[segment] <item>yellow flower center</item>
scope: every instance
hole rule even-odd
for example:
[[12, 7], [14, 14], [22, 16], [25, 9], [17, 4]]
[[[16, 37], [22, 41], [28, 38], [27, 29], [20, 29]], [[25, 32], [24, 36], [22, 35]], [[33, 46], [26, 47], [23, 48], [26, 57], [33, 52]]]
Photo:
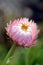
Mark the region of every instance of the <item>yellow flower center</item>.
[[26, 30], [25, 31], [28, 29], [28, 25], [26, 24], [22, 24], [22, 28], [21, 26], [22, 30]]

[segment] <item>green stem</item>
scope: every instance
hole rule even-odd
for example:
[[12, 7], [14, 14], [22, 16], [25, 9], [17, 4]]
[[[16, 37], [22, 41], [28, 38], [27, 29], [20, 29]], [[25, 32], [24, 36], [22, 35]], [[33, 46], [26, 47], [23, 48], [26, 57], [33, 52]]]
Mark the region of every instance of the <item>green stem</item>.
[[29, 56], [29, 53], [31, 48], [29, 48], [25, 47], [25, 64], [28, 65], [29, 63], [29, 58], [28, 60]]
[[5, 58], [2, 64], [3, 65], [5, 65], [7, 60], [11, 55], [16, 46], [15, 45], [14, 43], [11, 48]]

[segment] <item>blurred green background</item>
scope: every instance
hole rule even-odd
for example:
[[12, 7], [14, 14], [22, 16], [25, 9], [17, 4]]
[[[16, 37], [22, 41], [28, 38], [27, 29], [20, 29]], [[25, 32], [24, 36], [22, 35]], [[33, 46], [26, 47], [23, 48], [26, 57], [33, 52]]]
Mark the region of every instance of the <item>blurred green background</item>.
[[43, 1], [41, 0], [34, 0], [36, 1], [32, 0], [27, 0], [29, 1], [23, 0], [0, 0], [0, 65], [1, 65], [7, 54], [12, 45], [12, 41], [11, 40], [6, 34], [5, 27], [6, 27], [6, 23], [9, 22], [10, 22], [10, 20], [14, 21], [12, 20], [22, 17], [27, 17], [31, 19], [34, 19], [36, 23], [37, 23], [39, 28], [40, 28], [40, 31], [37, 43], [36, 45], [29, 48], [24, 47], [26, 48], [24, 48], [19, 46], [15, 47], [15, 49], [14, 49], [12, 54], [11, 55], [7, 60], [5, 65], [43, 65]]

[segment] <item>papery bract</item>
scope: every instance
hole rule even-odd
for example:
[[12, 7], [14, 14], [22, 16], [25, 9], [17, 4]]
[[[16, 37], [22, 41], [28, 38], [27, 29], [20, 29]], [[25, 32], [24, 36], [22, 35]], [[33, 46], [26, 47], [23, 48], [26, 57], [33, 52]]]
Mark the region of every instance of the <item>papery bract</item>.
[[9, 23], [9, 25], [7, 22], [6, 32], [7, 30], [7, 34], [14, 42], [18, 42], [16, 43], [23, 46], [30, 46], [36, 44], [37, 39], [40, 29], [39, 31], [38, 27], [36, 23], [33, 22], [35, 21], [30, 20], [29, 22], [28, 18], [22, 18], [20, 19], [14, 20], [14, 21]]

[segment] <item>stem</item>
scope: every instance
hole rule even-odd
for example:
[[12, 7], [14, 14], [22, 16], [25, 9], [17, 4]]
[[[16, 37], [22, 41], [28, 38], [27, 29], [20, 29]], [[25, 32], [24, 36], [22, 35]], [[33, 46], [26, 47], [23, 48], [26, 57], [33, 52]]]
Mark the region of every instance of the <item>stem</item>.
[[29, 53], [31, 48], [29, 48], [25, 47], [25, 64], [28, 65], [29, 63], [29, 58], [28, 60], [29, 56]]
[[16, 46], [14, 45], [16, 44], [13, 44], [9, 51], [2, 64], [3, 65], [5, 65], [7, 60], [11, 55]]

